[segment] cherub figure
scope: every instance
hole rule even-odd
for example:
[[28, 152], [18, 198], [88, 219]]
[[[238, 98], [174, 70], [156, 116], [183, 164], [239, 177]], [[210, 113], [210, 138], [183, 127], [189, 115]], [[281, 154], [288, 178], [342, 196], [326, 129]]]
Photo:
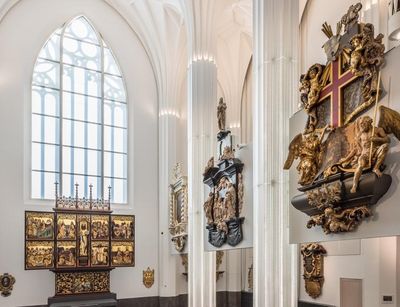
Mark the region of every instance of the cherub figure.
[[383, 128], [379, 127], [373, 128], [373, 121], [371, 117], [367, 116], [362, 116], [356, 120], [356, 136], [354, 142], [348, 155], [339, 161], [339, 165], [345, 168], [350, 166], [354, 171], [353, 185], [351, 189], [351, 193], [356, 193], [358, 186], [360, 177], [364, 169], [371, 167], [373, 172], [379, 177], [383, 175], [380, 168], [384, 161], [389, 148], [390, 139]]
[[350, 71], [355, 75], [359, 76], [363, 75], [363, 71], [360, 67], [364, 66], [364, 59], [363, 55], [364, 47], [362, 43], [362, 35], [360, 34], [356, 34], [350, 41], [350, 43], [352, 47], [352, 51], [350, 57]]
[[303, 74], [300, 79], [300, 86], [299, 88], [301, 101], [305, 110], [309, 117], [306, 129], [306, 134], [314, 131], [318, 121], [315, 107], [319, 100], [320, 94], [323, 87], [323, 80], [322, 76], [324, 68], [321, 64], [313, 64], [309, 69], [306, 74]]
[[321, 92], [323, 86], [322, 86], [320, 78], [322, 74], [323, 70], [322, 65], [317, 64], [313, 64], [315, 65], [311, 66], [307, 74], [310, 86], [308, 95], [307, 108], [305, 109], [309, 109], [315, 106], [315, 105], [318, 101], [320, 92]]

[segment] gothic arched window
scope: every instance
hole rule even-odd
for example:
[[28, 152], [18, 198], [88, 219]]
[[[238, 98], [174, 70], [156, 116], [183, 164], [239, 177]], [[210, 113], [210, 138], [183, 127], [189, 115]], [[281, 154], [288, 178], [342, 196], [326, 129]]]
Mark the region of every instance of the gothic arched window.
[[93, 197], [107, 197], [107, 187], [112, 186], [112, 203], [127, 203], [127, 101], [123, 78], [114, 56], [99, 34], [84, 16], [78, 16], [53, 33], [40, 52], [34, 67], [32, 83], [31, 183], [31, 197], [35, 199], [54, 199], [54, 182], [59, 182], [61, 191], [65, 196], [74, 195], [74, 184], [79, 183], [80, 196], [89, 196], [89, 184], [93, 184]]

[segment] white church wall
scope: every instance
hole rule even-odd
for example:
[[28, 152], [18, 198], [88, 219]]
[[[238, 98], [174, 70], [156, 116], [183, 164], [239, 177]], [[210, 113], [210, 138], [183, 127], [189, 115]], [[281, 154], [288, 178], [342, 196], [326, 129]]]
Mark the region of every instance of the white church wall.
[[116, 11], [102, 1], [60, 0], [37, 0], [35, 1], [22, 1], [15, 5], [0, 22], [0, 56], [1, 60], [0, 71], [0, 137], [2, 141], [0, 160], [0, 189], [2, 197], [0, 204], [0, 242], [1, 246], [0, 261], [0, 272], [7, 272], [15, 276], [16, 282], [12, 295], [1, 299], [1, 306], [20, 306], [44, 304], [49, 296], [54, 295], [54, 274], [48, 271], [24, 271], [24, 210], [50, 210], [54, 203], [29, 200], [30, 170], [30, 115], [31, 81], [33, 66], [39, 51], [51, 33], [69, 19], [80, 14], [87, 16], [104, 38], [113, 51], [120, 65], [126, 84], [129, 108], [129, 185], [128, 206], [113, 207], [115, 213], [136, 214], [136, 268], [118, 268], [111, 272], [111, 290], [117, 293], [118, 298], [150, 296], [158, 296], [158, 287], [157, 278], [152, 288], [146, 289], [142, 283], [142, 270], [151, 267], [158, 271], [158, 226], [152, 222], [158, 211], [157, 128], [157, 92], [152, 68], [143, 47], [135, 34]]
[[[359, 254], [349, 255], [342, 249], [339, 253], [335, 246], [330, 246], [331, 242], [322, 244], [327, 248], [327, 254], [324, 260], [324, 273], [325, 281], [323, 287], [322, 294], [318, 299], [313, 299], [305, 292], [304, 283], [304, 279], [300, 277], [300, 283], [299, 300], [336, 306], [340, 306], [340, 278], [347, 278], [362, 279], [363, 290], [363, 307], [383, 307], [388, 305], [381, 304], [382, 295], [393, 295], [394, 299], [394, 306], [396, 306], [396, 278], [397, 274], [396, 265], [396, 237], [386, 237], [388, 238], [365, 239], [361, 240], [361, 248]], [[348, 247], [346, 250], [353, 253], [354, 249]], [[355, 243], [357, 251], [357, 241], [350, 241]]]

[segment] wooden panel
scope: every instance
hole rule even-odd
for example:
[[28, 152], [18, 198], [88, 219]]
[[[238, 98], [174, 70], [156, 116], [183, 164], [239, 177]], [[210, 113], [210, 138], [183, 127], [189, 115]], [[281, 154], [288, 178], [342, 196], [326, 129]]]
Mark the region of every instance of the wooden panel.
[[341, 278], [340, 281], [340, 307], [362, 307], [362, 280], [360, 279], [353, 279]]

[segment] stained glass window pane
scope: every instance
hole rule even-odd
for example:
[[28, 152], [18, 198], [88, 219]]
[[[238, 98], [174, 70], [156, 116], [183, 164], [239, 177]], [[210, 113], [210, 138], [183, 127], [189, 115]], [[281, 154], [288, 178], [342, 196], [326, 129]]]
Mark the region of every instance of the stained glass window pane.
[[33, 79], [33, 85], [40, 85], [56, 89], [59, 89], [60, 85], [59, 75], [60, 75], [59, 71], [60, 67], [59, 63], [46, 60], [39, 58], [36, 63], [34, 68]]
[[51, 36], [51, 37], [46, 43], [44, 47], [42, 49], [39, 54], [39, 58], [47, 59], [56, 61], [60, 61], [60, 35], [55, 34]]
[[110, 49], [106, 48], [104, 48], [104, 71], [107, 73], [115, 75], [121, 76], [121, 74], [118, 66], [116, 62], [114, 57], [111, 52]]
[[127, 203], [127, 109], [125, 88], [119, 67], [111, 51], [86, 19], [81, 16], [54, 32], [41, 50], [34, 68], [32, 87], [32, 155], [31, 159], [32, 169], [31, 198], [54, 198], [54, 181], [61, 181], [61, 193], [66, 196], [75, 196], [75, 183], [79, 184], [80, 197], [89, 197], [89, 184], [93, 184], [93, 197], [108, 197], [108, 185], [113, 186], [112, 203]]
[[95, 44], [99, 44], [98, 39], [96, 33], [92, 27], [84, 17], [79, 17], [75, 19], [66, 27], [64, 34], [67, 37], [69, 37], [77, 39]]
[[68, 119], [72, 119], [72, 118], [84, 121], [87, 121], [101, 124], [101, 113], [102, 111], [101, 104], [102, 106], [101, 99], [87, 96], [78, 94], [72, 94], [64, 91], [63, 96], [63, 117]]
[[107, 100], [105, 100], [104, 105], [104, 124], [112, 126], [121, 127], [127, 128], [127, 111], [126, 107], [127, 107], [125, 103], [120, 103]]
[[125, 102], [126, 100], [125, 92], [123, 82], [121, 77], [114, 76], [110, 75], [105, 75], [104, 78], [104, 95], [106, 99], [115, 100]]
[[93, 71], [88, 70], [83, 68], [64, 65], [63, 76], [63, 89], [70, 92], [99, 97], [101, 97], [101, 73]]
[[104, 129], [104, 150], [109, 151], [121, 152], [123, 153], [127, 152], [127, 143], [126, 145], [127, 137], [127, 130], [123, 128], [118, 128], [105, 126]]
[[101, 125], [71, 120], [63, 119], [63, 145], [79, 147], [93, 149], [97, 149], [101, 150]]
[[101, 70], [101, 51], [100, 46], [95, 45], [66, 37], [63, 41], [63, 62], [69, 64], [98, 71]]
[[59, 101], [60, 99], [58, 90], [53, 90], [48, 88], [37, 86], [32, 86], [32, 112], [42, 114], [55, 116], [59, 116]]

